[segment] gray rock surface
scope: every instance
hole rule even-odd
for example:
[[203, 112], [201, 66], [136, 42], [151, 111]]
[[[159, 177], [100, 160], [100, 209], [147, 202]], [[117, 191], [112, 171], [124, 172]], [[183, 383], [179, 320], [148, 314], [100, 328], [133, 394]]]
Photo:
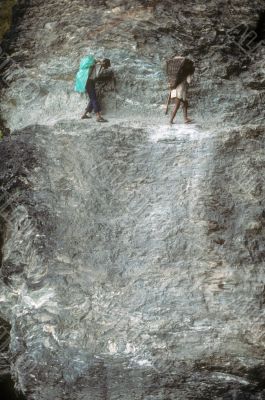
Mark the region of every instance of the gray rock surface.
[[[11, 370], [17, 385], [26, 395], [28, 400], [107, 400], [265, 399], [264, 376], [264, 272], [265, 242], [264, 171], [265, 167], [264, 112], [265, 77], [263, 35], [264, 2], [260, 1], [210, 1], [187, 1], [183, 4], [170, 1], [80, 1], [32, 1], [17, 22], [17, 35], [6, 37], [4, 44], [14, 60], [5, 71], [6, 86], [1, 104], [2, 115], [13, 134], [0, 143], [1, 158], [0, 181], [7, 197], [2, 197], [2, 222], [1, 314], [12, 326], [10, 348]], [[80, 57], [91, 51], [99, 57], [106, 56], [112, 60], [118, 84], [117, 110], [113, 91], [106, 91], [103, 101], [110, 123], [101, 125], [92, 120], [79, 120], [86, 99], [73, 92], [73, 81]], [[186, 127], [179, 114], [176, 125], [169, 126], [162, 107], [167, 93], [163, 65], [165, 58], [177, 52], [194, 58], [197, 70], [191, 91], [191, 112], [197, 122]], [[257, 35], [251, 44], [242, 41], [245, 25]], [[239, 31], [228, 32], [240, 24]]]

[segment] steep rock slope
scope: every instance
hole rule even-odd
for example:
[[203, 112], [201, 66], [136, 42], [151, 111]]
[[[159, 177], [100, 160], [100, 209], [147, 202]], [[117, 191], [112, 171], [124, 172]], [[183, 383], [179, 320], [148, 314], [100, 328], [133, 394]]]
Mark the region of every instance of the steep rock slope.
[[[169, 1], [71, 1], [31, 1], [17, 23], [15, 39], [10, 34], [3, 42], [13, 59], [3, 77], [6, 83], [0, 110], [13, 134], [0, 144], [6, 161], [1, 165], [1, 184], [9, 198], [9, 207], [3, 197], [5, 225], [4, 245], [2, 251], [1, 311], [11, 325], [11, 350], [12, 372], [18, 387], [31, 399], [186, 399], [264, 399], [264, 258], [265, 254], [264, 177], [264, 48], [262, 43], [264, 28], [264, 5], [262, 1], [221, 1], [180, 3]], [[110, 116], [110, 123], [102, 127], [93, 122], [77, 121], [85, 101], [73, 92], [73, 81], [80, 56], [89, 52], [111, 58], [118, 82], [117, 111], [113, 92], [106, 92], [104, 105]], [[167, 94], [163, 64], [166, 57], [177, 52], [191, 57], [196, 61], [197, 75], [191, 91], [193, 113], [198, 125], [168, 127], [161, 104]], [[246, 23], [254, 41], [243, 41]]]
[[[146, 110], [153, 112], [164, 100], [166, 89], [163, 67], [166, 57], [178, 53], [191, 56], [196, 62], [197, 71], [192, 98], [199, 115], [204, 117], [204, 124], [213, 117], [222, 121], [241, 123], [254, 122], [261, 117], [263, 110], [259, 105], [264, 101], [264, 47], [262, 43], [264, 24], [264, 1], [212, 1], [207, 3], [188, 1], [184, 4], [170, 1], [161, 2], [157, 1], [151, 2], [132, 1], [126, 2], [107, 2], [75, 1], [65, 4], [64, 0], [55, 2], [47, 1], [44, 6], [41, 2], [32, 0], [23, 18], [16, 28], [17, 40], [12, 42], [12, 37], [7, 39], [12, 59], [19, 62], [23, 69], [14, 65], [8, 70], [7, 82], [15, 80], [3, 106], [3, 113], [8, 115], [11, 128], [23, 127], [30, 123], [53, 121], [66, 114], [75, 115], [80, 109], [80, 97], [73, 93], [73, 81], [81, 54], [93, 51], [99, 57], [103, 55], [111, 57], [117, 76], [119, 93], [118, 104], [120, 108], [141, 110], [143, 103]], [[24, 110], [29, 101], [31, 113], [25, 115]], [[109, 105], [114, 100], [110, 94]], [[243, 30], [247, 23], [248, 31]]]

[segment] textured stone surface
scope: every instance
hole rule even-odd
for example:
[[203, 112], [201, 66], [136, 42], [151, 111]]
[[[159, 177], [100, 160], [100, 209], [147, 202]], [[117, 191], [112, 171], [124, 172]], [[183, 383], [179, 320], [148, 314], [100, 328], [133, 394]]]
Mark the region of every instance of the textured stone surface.
[[[28, 400], [125, 399], [131, 400], [242, 399], [265, 399], [264, 380], [264, 273], [265, 240], [264, 173], [265, 166], [264, 139], [264, 49], [261, 45], [250, 60], [237, 46], [240, 35], [233, 41], [227, 30], [240, 23], [248, 23], [250, 28], [259, 32], [255, 43], [261, 43], [263, 2], [259, 1], [206, 2], [134, 1], [52, 1], [45, 2], [33, 1], [19, 21], [15, 39], [7, 38], [5, 44], [20, 67], [13, 65], [4, 71], [8, 86], [3, 93], [2, 114], [13, 134], [0, 143], [0, 150], [5, 158], [1, 166], [1, 185], [7, 190], [13, 206], [5, 209], [5, 219], [11, 222], [4, 238], [1, 291], [1, 309], [3, 317], [11, 323], [11, 368], [18, 387], [26, 393]], [[90, 51], [112, 60], [118, 83], [117, 111], [113, 92], [106, 92], [103, 104], [111, 122], [102, 126], [93, 121], [78, 120], [86, 101], [72, 91], [74, 77], [80, 56]], [[164, 58], [176, 52], [191, 56], [196, 62], [197, 74], [191, 90], [191, 111], [197, 123], [185, 127], [179, 115], [177, 125], [170, 127], [161, 107], [167, 92], [162, 66]], [[7, 186], [9, 178], [20, 177], [17, 185], [18, 199], [14, 198], [14, 186]]]

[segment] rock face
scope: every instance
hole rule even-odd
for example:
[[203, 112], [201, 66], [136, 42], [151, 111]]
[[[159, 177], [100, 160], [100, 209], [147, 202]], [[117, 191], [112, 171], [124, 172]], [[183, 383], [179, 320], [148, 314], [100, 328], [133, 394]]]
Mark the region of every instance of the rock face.
[[0, 6], [0, 42], [7, 31], [8, 32], [10, 30], [10, 26], [12, 21], [12, 9], [16, 2], [16, 0], [2, 0]]
[[[1, 199], [1, 315], [11, 325], [10, 340], [11, 371], [17, 386], [29, 400], [107, 400], [265, 399], [264, 345], [265, 239], [264, 172], [265, 168], [264, 109], [265, 78], [264, 61], [264, 1], [210, 1], [188, 1], [184, 4], [170, 1], [83, 1], [23, 1], [24, 11], [17, 20], [14, 35], [6, 35], [3, 44], [12, 57], [3, 74], [4, 87], [1, 108], [3, 117], [12, 134], [0, 143], [1, 159], [0, 178], [3, 195]], [[118, 97], [109, 89], [102, 100], [111, 122], [102, 126], [91, 120], [79, 120], [86, 100], [73, 92], [73, 81], [80, 57], [91, 52], [111, 59], [117, 80]], [[167, 94], [164, 60], [175, 53], [191, 57], [196, 63], [196, 76], [190, 91], [191, 109], [197, 123], [185, 127], [179, 114], [177, 124], [169, 127], [161, 106]]]

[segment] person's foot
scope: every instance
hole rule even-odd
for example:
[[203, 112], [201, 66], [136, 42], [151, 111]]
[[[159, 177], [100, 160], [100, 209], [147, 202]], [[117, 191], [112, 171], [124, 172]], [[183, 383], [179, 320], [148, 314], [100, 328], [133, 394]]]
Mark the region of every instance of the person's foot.
[[85, 113], [81, 116], [81, 119], [88, 119], [93, 117], [89, 114]]
[[173, 120], [170, 120], [169, 124], [170, 122], [170, 125], [174, 124]]
[[191, 123], [192, 121], [192, 119], [188, 118], [186, 118], [184, 122], [187, 123]]
[[102, 117], [97, 118], [97, 122], [109, 122], [101, 116]]

